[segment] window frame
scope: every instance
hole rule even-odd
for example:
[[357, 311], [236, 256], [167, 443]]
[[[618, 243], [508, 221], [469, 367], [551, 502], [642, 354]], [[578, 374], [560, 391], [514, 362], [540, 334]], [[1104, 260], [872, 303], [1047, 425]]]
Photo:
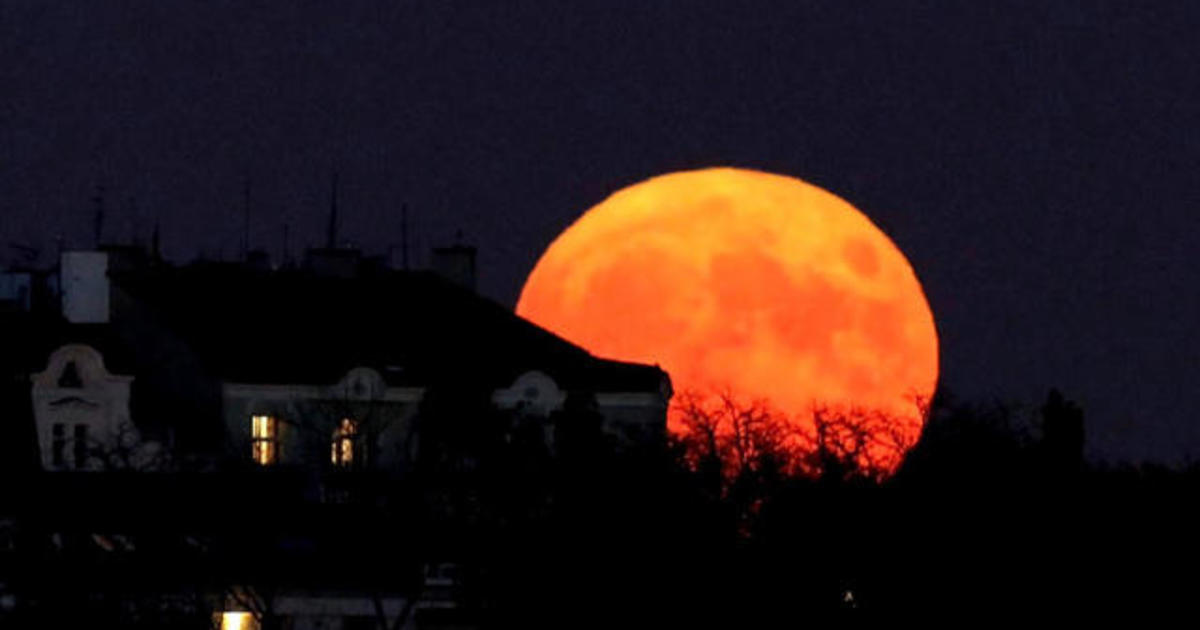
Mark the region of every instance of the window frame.
[[356, 418], [343, 417], [334, 429], [331, 444], [331, 463], [335, 468], [346, 469], [360, 466], [365, 459], [365, 453], [362, 447], [362, 422]]
[[251, 432], [250, 430], [251, 458], [256, 465], [264, 467], [278, 465], [280, 458], [279, 418], [269, 414], [251, 414]]

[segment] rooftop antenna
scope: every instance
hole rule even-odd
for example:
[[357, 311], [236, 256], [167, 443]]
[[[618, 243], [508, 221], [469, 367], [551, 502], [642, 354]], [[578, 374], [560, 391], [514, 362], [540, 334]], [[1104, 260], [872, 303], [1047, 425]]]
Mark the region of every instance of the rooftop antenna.
[[402, 204], [402, 236], [401, 252], [402, 258], [402, 269], [406, 271], [409, 270], [409, 254], [408, 231], [408, 203]]
[[104, 197], [105, 189], [103, 185], [97, 185], [95, 194], [92, 199], [94, 206], [94, 217], [93, 221], [94, 235], [94, 245], [97, 250], [100, 246], [105, 216]]
[[333, 249], [336, 247], [337, 235], [337, 211], [338, 174], [335, 170], [332, 175], [329, 222], [327, 229], [327, 249]]
[[242, 256], [243, 260], [247, 260], [249, 251], [249, 242], [251, 203], [250, 204], [251, 194], [251, 182], [248, 177], [244, 180], [243, 191], [243, 213], [244, 215], [242, 241]]

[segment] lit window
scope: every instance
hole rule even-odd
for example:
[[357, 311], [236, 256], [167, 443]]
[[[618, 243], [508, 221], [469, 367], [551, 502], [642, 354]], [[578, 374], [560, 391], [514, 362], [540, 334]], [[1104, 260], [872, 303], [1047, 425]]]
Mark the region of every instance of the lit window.
[[247, 612], [224, 612], [221, 617], [221, 621], [220, 626], [221, 630], [252, 630], [254, 625], [252, 615]]
[[331, 459], [334, 466], [349, 467], [353, 465], [356, 457], [356, 450], [358, 450], [359, 426], [358, 421], [344, 417], [334, 432], [331, 448]]
[[271, 465], [278, 463], [278, 422], [276, 417], [264, 415], [255, 415], [251, 417], [252, 457], [254, 462], [260, 465]]

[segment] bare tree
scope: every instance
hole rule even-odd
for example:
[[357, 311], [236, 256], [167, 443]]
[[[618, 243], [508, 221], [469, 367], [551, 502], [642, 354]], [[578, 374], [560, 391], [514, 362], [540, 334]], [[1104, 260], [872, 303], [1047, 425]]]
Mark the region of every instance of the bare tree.
[[726, 391], [707, 396], [685, 391], [677, 396], [671, 412], [683, 428], [680, 440], [686, 465], [726, 493], [738, 483], [770, 481], [779, 478], [835, 478], [842, 481], [852, 478], [879, 480], [894, 472], [919, 433], [925, 412], [920, 399], [914, 400], [914, 412], [909, 416], [858, 406], [815, 405], [808, 416], [788, 418], [762, 401], [743, 401]]
[[146, 439], [138, 428], [130, 423], [122, 423], [109, 435], [98, 438], [89, 436], [84, 451], [89, 461], [96, 461], [104, 471], [166, 472], [174, 469], [177, 462], [171, 450], [160, 442]]
[[807, 476], [842, 481], [859, 478], [881, 481], [898, 468], [906, 452], [914, 445], [921, 426], [921, 418], [915, 414], [907, 417], [881, 410], [855, 406], [842, 407], [814, 406], [811, 415], [811, 423], [796, 422], [793, 431], [802, 445], [799, 464], [800, 471]]
[[791, 473], [795, 452], [794, 437], [783, 417], [761, 401], [742, 403], [727, 391], [707, 398], [686, 390], [677, 396], [672, 412], [684, 427], [680, 440], [684, 448], [685, 463], [693, 470], [702, 474], [707, 484], [725, 494], [736, 481], [751, 477], [769, 477]]

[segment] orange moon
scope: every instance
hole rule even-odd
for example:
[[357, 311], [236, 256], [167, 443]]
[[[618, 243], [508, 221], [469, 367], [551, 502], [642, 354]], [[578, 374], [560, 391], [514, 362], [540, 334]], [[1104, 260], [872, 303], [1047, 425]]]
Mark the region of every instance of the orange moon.
[[[932, 312], [910, 263], [890, 239], [854, 206], [825, 190], [795, 178], [742, 169], [716, 168], [667, 174], [624, 188], [588, 211], [550, 245], [529, 276], [516, 306], [518, 314], [602, 357], [659, 365], [669, 373], [676, 391], [729, 392], [739, 399], [762, 401], [793, 419], [810, 418], [814, 405], [866, 408], [915, 419], [919, 416], [913, 396], [931, 397], [938, 379], [938, 341]], [[924, 418], [908, 424], [910, 443], [918, 438]]]

